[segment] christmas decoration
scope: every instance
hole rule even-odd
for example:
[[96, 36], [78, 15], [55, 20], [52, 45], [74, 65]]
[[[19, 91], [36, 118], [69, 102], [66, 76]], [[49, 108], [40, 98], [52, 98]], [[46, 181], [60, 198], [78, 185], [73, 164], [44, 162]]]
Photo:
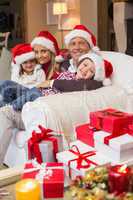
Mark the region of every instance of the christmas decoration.
[[[119, 182], [117, 184], [114, 192], [110, 193], [109, 190], [110, 189], [109, 182], [110, 171], [112, 171], [112, 166], [105, 167], [101, 166], [102, 167], [96, 167], [95, 169], [91, 169], [88, 171], [86, 173], [84, 177], [77, 177], [72, 183], [69, 188], [66, 192], [67, 193], [71, 196], [70, 200], [133, 200], [133, 172], [132, 168], [128, 167], [129, 168], [126, 167], [127, 172], [131, 171], [130, 172], [130, 178], [126, 192], [123, 192], [123, 190], [120, 194], [119, 187], [120, 187]], [[113, 166], [113, 170], [115, 167], [115, 169], [120, 167], [122, 166]], [[127, 175], [128, 176], [129, 176], [128, 172]], [[118, 188], [118, 193], [117, 191]]]

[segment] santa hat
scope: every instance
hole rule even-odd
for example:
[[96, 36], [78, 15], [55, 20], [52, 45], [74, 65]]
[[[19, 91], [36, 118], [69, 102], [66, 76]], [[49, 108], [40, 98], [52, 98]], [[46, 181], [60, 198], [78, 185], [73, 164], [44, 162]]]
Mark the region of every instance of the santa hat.
[[105, 60], [99, 55], [95, 53], [87, 53], [89, 54], [85, 54], [80, 57], [79, 60], [80, 63], [85, 59], [87, 58], [91, 60], [92, 60], [95, 65], [95, 71], [94, 80], [101, 81], [103, 81], [103, 85], [106, 86], [111, 85], [111, 79], [110, 79], [113, 72], [113, 68], [111, 63], [106, 60]]
[[83, 25], [76, 25], [73, 30], [68, 33], [65, 37], [65, 44], [68, 45], [72, 39], [74, 39], [76, 37], [80, 37], [86, 40], [90, 46], [90, 48], [94, 51], [99, 51], [99, 49], [96, 45], [96, 39], [93, 33]]
[[20, 44], [16, 45], [13, 49], [12, 47], [12, 55], [14, 64], [19, 65], [20, 65], [26, 61], [32, 59], [36, 58], [35, 57], [35, 54], [31, 46], [29, 46], [31, 45], [26, 43], [24, 44]]
[[38, 35], [36, 35], [38, 36], [34, 38], [31, 43], [31, 46], [34, 47], [34, 45], [41, 45], [45, 47], [56, 55], [60, 54], [59, 53], [59, 49], [58, 44], [56, 39], [50, 32], [46, 31], [40, 31]]
[[58, 54], [55, 58], [55, 61], [58, 63], [60, 63], [71, 58], [70, 53], [68, 49], [61, 49], [59, 52], [59, 56]]

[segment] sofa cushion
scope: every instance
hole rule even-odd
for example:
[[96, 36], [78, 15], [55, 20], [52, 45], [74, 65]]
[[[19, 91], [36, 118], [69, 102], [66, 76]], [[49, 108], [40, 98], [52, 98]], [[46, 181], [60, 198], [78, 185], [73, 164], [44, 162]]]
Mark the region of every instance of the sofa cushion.
[[133, 93], [133, 57], [125, 54], [124, 53], [114, 52], [107, 51], [103, 51], [102, 53], [103, 57], [112, 63], [113, 67], [112, 83], [120, 86], [126, 90], [126, 92], [130, 94]]

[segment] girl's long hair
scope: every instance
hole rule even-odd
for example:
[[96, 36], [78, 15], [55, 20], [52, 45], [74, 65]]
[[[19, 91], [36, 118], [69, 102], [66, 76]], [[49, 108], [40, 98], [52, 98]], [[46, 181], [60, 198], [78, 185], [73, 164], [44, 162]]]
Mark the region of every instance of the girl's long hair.
[[54, 74], [55, 70], [56, 72], [55, 65], [55, 56], [51, 51], [51, 63], [48, 69], [47, 81], [48, 80], [50, 80]]

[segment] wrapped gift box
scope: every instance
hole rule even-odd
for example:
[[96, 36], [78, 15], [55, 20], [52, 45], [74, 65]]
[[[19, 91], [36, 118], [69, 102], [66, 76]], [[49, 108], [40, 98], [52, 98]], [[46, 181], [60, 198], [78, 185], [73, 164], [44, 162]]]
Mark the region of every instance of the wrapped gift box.
[[111, 165], [116, 165], [116, 164], [120, 165], [124, 165], [131, 166], [133, 165], [133, 157], [124, 161], [119, 162], [111, 161]]
[[42, 199], [47, 198], [62, 198], [64, 195], [64, 171], [63, 164], [61, 163], [46, 163], [46, 165], [35, 165], [31, 162], [25, 165], [24, 174], [22, 175], [22, 179], [30, 178], [37, 179], [39, 182], [41, 187], [42, 195]]
[[130, 134], [132, 137], [133, 135], [133, 124], [130, 124], [128, 127], [127, 131], [129, 135]]
[[90, 125], [100, 130], [102, 129], [103, 130], [109, 132], [113, 134], [124, 133], [130, 123], [131, 124], [133, 121], [133, 115], [127, 113], [121, 112], [117, 110], [113, 109], [107, 109], [103, 110], [94, 112], [90, 112]]
[[89, 124], [85, 124], [78, 126], [75, 128], [76, 136], [77, 140], [79, 140], [86, 144], [90, 145], [90, 146], [94, 147], [94, 134], [96, 130], [97, 132], [97, 129], [93, 127]]
[[27, 146], [28, 152], [28, 159], [30, 160], [36, 158], [39, 163], [46, 162], [55, 162], [56, 160], [56, 153], [62, 151], [63, 149], [63, 144], [62, 137], [60, 134], [59, 136], [53, 135], [55, 133], [51, 131], [48, 129], [44, 129], [44, 127], [41, 133], [37, 133], [34, 131], [33, 130], [32, 136], [28, 141], [28, 148]]
[[94, 134], [95, 146], [96, 150], [97, 150], [102, 153], [113, 161], [118, 162], [116, 163], [120, 162], [125, 161], [131, 158], [133, 153], [133, 138], [132, 136], [128, 134], [124, 134], [120, 136], [116, 137], [114, 135], [114, 138], [111, 134], [104, 131], [99, 131]]
[[95, 149], [92, 148], [85, 144], [80, 141], [75, 141], [70, 144], [71, 148], [72, 149], [62, 152], [56, 154], [57, 158], [58, 161], [64, 163], [64, 165], [66, 176], [71, 176], [69, 177], [73, 180], [77, 176], [84, 176], [86, 171], [91, 168], [93, 168], [99, 165], [109, 164], [110, 163], [108, 159], [99, 153], [93, 150]]

